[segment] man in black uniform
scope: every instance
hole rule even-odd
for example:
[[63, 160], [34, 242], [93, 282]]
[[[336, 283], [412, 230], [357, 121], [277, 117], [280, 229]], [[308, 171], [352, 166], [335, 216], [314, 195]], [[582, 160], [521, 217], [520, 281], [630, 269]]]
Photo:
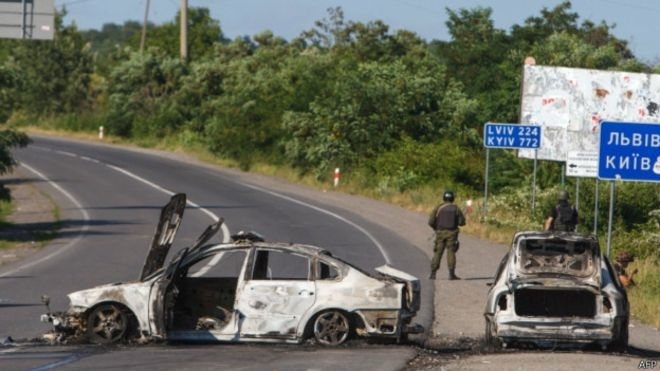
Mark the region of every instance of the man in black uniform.
[[449, 271], [449, 279], [454, 280], [461, 279], [455, 275], [456, 257], [456, 253], [459, 247], [458, 234], [459, 236], [459, 226], [465, 226], [465, 218], [463, 212], [453, 203], [455, 198], [454, 192], [450, 191], [445, 191], [443, 195], [443, 202], [436, 207], [430, 215], [428, 223], [435, 230], [434, 255], [431, 262], [431, 270], [430, 279], [436, 279], [436, 272], [439, 268], [441, 259], [446, 248], [447, 252], [447, 264]]
[[557, 203], [550, 211], [544, 224], [544, 228], [547, 232], [548, 230], [557, 231], [568, 231], [572, 232], [576, 230], [576, 226], [578, 222], [578, 212], [569, 202], [569, 196], [567, 191], [562, 190], [558, 192]]

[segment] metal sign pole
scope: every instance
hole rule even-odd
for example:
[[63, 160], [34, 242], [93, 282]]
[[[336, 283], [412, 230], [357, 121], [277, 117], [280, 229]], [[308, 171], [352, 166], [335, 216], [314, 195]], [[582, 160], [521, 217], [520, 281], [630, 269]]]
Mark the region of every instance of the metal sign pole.
[[599, 197], [599, 179], [596, 179], [595, 186], [594, 208], [594, 228], [593, 233], [596, 237], [598, 234], [597, 235], [598, 218], [598, 213], [599, 207], [598, 209]]
[[614, 196], [614, 191], [615, 183], [614, 181], [610, 181], [610, 196], [609, 213], [608, 222], [607, 245], [607, 256], [610, 257], [611, 253], [611, 240], [612, 226], [613, 218]]
[[22, 11], [21, 18], [21, 39], [25, 39], [26, 37], [26, 0], [22, 0], [22, 8], [21, 13]]
[[580, 178], [576, 178], [576, 183], [575, 200], [575, 207], [578, 211], [579, 213], [579, 198], [580, 182]]
[[532, 198], [532, 215], [534, 214], [535, 210], [536, 200], [535, 202], [536, 190], [536, 183], [537, 169], [538, 153], [538, 149], [533, 152], [535, 153], [534, 157], [533, 168], [534, 166], [533, 173], [533, 177]]
[[485, 180], [484, 196], [483, 211], [484, 218], [487, 214], [488, 208], [487, 204], [488, 192], [488, 188], [489, 166], [489, 148], [486, 148], [486, 159]]

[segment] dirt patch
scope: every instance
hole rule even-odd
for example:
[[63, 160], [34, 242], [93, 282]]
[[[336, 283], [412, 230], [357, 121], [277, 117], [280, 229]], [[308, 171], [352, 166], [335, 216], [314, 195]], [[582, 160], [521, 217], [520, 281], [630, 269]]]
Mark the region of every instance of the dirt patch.
[[22, 178], [18, 172], [0, 177], [0, 181], [10, 190], [13, 203], [13, 211], [5, 222], [9, 222], [0, 228], [0, 240], [9, 241], [11, 246], [0, 249], [0, 265], [7, 264], [24, 258], [38, 251], [45, 245], [44, 236], [55, 232], [57, 222], [55, 214], [56, 206], [52, 200], [29, 181]]

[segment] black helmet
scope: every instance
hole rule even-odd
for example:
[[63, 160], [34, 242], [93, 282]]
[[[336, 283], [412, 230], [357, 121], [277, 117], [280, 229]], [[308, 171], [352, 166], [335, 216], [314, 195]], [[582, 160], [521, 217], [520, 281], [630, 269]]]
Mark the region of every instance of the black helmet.
[[568, 201], [569, 197], [568, 192], [564, 190], [560, 190], [558, 193], [557, 198], [558, 201]]
[[453, 202], [455, 198], [454, 192], [450, 190], [448, 190], [444, 192], [443, 197], [443, 201]]

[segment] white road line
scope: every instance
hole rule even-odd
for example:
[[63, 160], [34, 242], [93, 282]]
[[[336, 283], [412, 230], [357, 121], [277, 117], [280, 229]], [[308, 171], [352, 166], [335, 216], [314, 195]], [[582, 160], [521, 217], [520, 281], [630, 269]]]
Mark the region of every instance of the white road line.
[[[158, 190], [170, 196], [174, 195], [175, 193], [152, 182], [128, 171], [122, 168], [113, 165], [105, 164], [107, 166], [112, 169], [122, 173], [141, 182]], [[220, 218], [218, 216], [209, 210], [187, 199], [187, 204], [201, 211], [211, 218], [212, 220], [217, 222]], [[221, 227], [223, 234], [223, 242], [228, 242], [230, 237], [230, 233], [224, 222]]]
[[87, 212], [76, 198], [56, 183], [40, 172], [28, 165], [21, 163], [20, 165], [44, 180], [50, 185], [60, 192], [72, 202], [82, 213], [84, 224], [77, 236], [67, 243], [64, 247], [60, 248], [41, 258], [36, 260], [30, 261], [9, 271], [0, 274], [0, 277], [10, 276], [21, 270], [40, 264], [47, 260], [51, 259], [52, 257], [69, 249], [85, 236], [88, 231], [90, 226], [89, 223], [90, 218]]
[[333, 217], [346, 223], [357, 229], [370, 239], [379, 250], [387, 263], [391, 265], [391, 260], [387, 252], [377, 239], [361, 226], [348, 219], [328, 210], [285, 195], [246, 183], [240, 183], [244, 186], [269, 194], [286, 200], [312, 209]]
[[[85, 222], [79, 234], [63, 247], [37, 260], [31, 261], [6, 272], [0, 273], [0, 277], [10, 276], [21, 270], [40, 264], [56, 255], [68, 250], [86, 235], [90, 227], [89, 223], [90, 219], [89, 215], [80, 202], [72, 195], [45, 175], [34, 168], [22, 162], [19, 164], [45, 181], [65, 196], [81, 211]], [[107, 164], [95, 159], [85, 156], [80, 156], [74, 153], [56, 150], [54, 152], [67, 156], [79, 158], [88, 161], [104, 165], [114, 170], [126, 175], [170, 196], [174, 195], [175, 193], [124, 169], [113, 165]], [[218, 221], [219, 217], [209, 210], [187, 199], [187, 204], [203, 212], [213, 220]], [[230, 241], [230, 231], [224, 222], [221, 226], [223, 235], [222, 242], [226, 243]], [[50, 149], [45, 149], [51, 151]]]
[[[353, 227], [365, 235], [377, 247], [387, 264], [391, 264], [390, 256], [382, 245], [374, 236], [361, 226], [350, 220], [328, 210], [279, 193], [246, 183], [239, 183], [244, 186], [269, 194], [323, 213], [339, 220]], [[120, 167], [104, 163], [98, 160], [85, 156], [81, 156], [74, 153], [56, 150], [54, 152], [92, 162], [102, 164], [112, 169], [141, 182], [170, 196], [175, 194], [175, 193], [150, 181]], [[85, 235], [89, 227], [89, 216], [80, 203], [71, 195], [44, 175], [36, 170], [24, 164], [21, 164], [46, 181], [72, 201], [82, 212], [85, 220], [85, 224], [81, 233], [63, 248], [68, 249]], [[58, 250], [36, 261], [28, 263], [11, 271], [0, 274], [0, 277], [12, 274], [20, 270], [34, 265], [39, 264], [64, 250], [58, 248]], [[206, 214], [215, 221], [219, 221], [219, 217], [206, 208], [201, 207], [197, 204], [188, 200], [187, 204], [201, 211]], [[230, 233], [228, 228], [224, 222], [221, 226], [223, 235], [222, 242], [227, 243], [230, 239]], [[212, 261], [206, 265], [211, 265], [216, 262]], [[201, 268], [207, 270], [211, 267]]]

